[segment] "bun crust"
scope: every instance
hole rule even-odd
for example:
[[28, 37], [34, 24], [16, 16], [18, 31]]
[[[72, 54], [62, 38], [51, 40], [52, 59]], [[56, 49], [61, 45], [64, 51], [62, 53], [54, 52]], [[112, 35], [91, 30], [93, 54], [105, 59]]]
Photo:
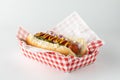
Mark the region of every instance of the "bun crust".
[[80, 43], [82, 45], [81, 48], [80, 54], [81, 56], [85, 55], [88, 51], [87, 46], [87, 44], [83, 38], [78, 38], [76, 41]]
[[68, 55], [76, 56], [76, 54], [68, 48], [64, 46], [58, 44], [54, 44], [49, 42], [38, 39], [35, 37], [33, 36], [35, 35], [30, 34], [28, 35], [26, 40], [27, 44], [40, 48], [50, 50], [55, 51], [67, 56]]

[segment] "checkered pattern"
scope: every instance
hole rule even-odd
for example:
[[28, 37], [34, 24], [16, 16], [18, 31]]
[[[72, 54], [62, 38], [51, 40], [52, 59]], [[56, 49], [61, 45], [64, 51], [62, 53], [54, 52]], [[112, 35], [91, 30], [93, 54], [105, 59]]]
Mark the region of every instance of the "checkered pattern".
[[[103, 45], [103, 42], [98, 38], [96, 34], [87, 27], [86, 26], [83, 21], [78, 17], [77, 18], [78, 14], [76, 17], [76, 13], [73, 14], [62, 22], [63, 23], [58, 25], [56, 25], [58, 26], [54, 28], [49, 30], [50, 32], [51, 30], [58, 31], [62, 29], [62, 28], [61, 29], [57, 29], [59, 25], [60, 28], [60, 25], [61, 25], [61, 28], [63, 24], [64, 25], [66, 26], [70, 26], [70, 24], [71, 23], [71, 25], [73, 25], [72, 23], [76, 23], [77, 24], [78, 22], [82, 25], [87, 28], [82, 28], [81, 27], [80, 33], [85, 33], [83, 34], [87, 33], [88, 36], [85, 37], [86, 41], [88, 42], [88, 46], [87, 46], [89, 51], [90, 52], [82, 57], [66, 56], [59, 54], [55, 52], [43, 51], [45, 52], [39, 51], [31, 51], [30, 48], [33, 47], [28, 45], [23, 41], [25, 41], [27, 36], [29, 33], [21, 27], [19, 28], [17, 36], [21, 50], [24, 55], [29, 58], [45, 64], [55, 68], [61, 70], [65, 72], [69, 72], [73, 71], [90, 64], [94, 62], [96, 59], [96, 55], [97, 55], [99, 51], [98, 52], [99, 48]], [[68, 29], [66, 33], [70, 33], [67, 35], [72, 35], [68, 30], [74, 29], [69, 27], [68, 28]], [[91, 37], [92, 39], [87, 39]], [[64, 30], [62, 30], [63, 32], [64, 34]], [[68, 24], [68, 22], [69, 22], [69, 25]], [[28, 46], [30, 47], [25, 47]], [[71, 21], [70, 23], [69, 21]], [[67, 25], [66, 24], [67, 21]], [[75, 31], [77, 31], [76, 29]], [[83, 37], [82, 35], [81, 37]], [[90, 37], [88, 37], [89, 35]]]
[[53, 32], [61, 34], [65, 36], [66, 37], [70, 37], [74, 38], [74, 36], [77, 36], [79, 38], [83, 38], [88, 42], [86, 43], [90, 43], [92, 41], [101, 40], [95, 33], [95, 32], [91, 30], [88, 26], [76, 12], [73, 13], [58, 24], [54, 27], [49, 29], [48, 32], [54, 31]]
[[100, 40], [95, 40], [97, 41], [91, 41], [88, 45], [89, 52], [91, 53], [96, 49], [100, 48], [103, 44], [104, 43]]
[[22, 40], [26, 41], [26, 37], [27, 37], [29, 33], [22, 27], [19, 27], [19, 29], [16, 37], [20, 40]]
[[21, 50], [24, 55], [25, 56], [29, 58], [45, 64], [50, 66], [56, 68], [65, 72], [70, 72], [76, 70], [80, 68], [88, 65], [92, 63], [96, 60], [96, 56], [98, 52], [97, 48], [92, 54], [88, 54], [82, 57], [78, 58], [79, 57], [70, 56], [56, 55], [56, 53], [54, 52], [36, 52], [28, 51], [30, 50], [26, 48], [22, 45], [26, 45], [25, 42], [21, 42], [19, 43], [20, 45]]

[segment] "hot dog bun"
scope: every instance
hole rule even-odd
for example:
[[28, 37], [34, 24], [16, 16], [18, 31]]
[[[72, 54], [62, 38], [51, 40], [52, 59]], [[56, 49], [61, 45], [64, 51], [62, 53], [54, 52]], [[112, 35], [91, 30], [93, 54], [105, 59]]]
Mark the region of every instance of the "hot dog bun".
[[28, 35], [26, 40], [27, 44], [31, 45], [36, 47], [45, 49], [55, 51], [67, 56], [68, 55], [77, 56], [79, 57], [85, 55], [87, 52], [87, 48], [85, 40], [81, 38], [77, 38], [73, 39], [74, 38], [68, 39], [70, 38], [61, 37], [57, 35], [55, 36], [47, 33], [39, 32], [41, 33], [37, 33], [34, 35], [30, 34]]
[[35, 37], [33, 36], [35, 35], [29, 34], [27, 37], [26, 41], [27, 43], [28, 44], [36, 47], [45, 49], [55, 51], [67, 56], [68, 55], [76, 56], [74, 52], [68, 48], [64, 46], [58, 44], [54, 44], [46, 41], [41, 40]]
[[82, 45], [81, 48], [80, 54], [83, 56], [84, 55], [88, 52], [87, 45], [87, 44], [83, 38], [79, 38], [75, 40], [80, 43]]

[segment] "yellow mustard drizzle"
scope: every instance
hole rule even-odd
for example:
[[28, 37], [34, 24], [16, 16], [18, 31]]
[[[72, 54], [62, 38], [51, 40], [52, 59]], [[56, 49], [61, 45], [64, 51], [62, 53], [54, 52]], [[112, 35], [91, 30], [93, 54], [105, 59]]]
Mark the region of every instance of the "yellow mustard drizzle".
[[45, 34], [41, 37], [46, 38], [50, 35], [49, 34]]
[[39, 38], [40, 37], [43, 39], [48, 40], [50, 42], [57, 43], [61, 45], [63, 45], [67, 47], [71, 44], [71, 42], [66, 40], [64, 39], [66, 38], [60, 38], [56, 36], [53, 36], [45, 33], [39, 32], [41, 33], [36, 33], [35, 36]]

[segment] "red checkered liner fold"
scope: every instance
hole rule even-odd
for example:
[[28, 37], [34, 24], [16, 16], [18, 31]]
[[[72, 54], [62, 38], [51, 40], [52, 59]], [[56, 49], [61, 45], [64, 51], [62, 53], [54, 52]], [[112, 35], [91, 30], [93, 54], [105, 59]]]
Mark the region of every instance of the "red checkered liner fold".
[[[71, 15], [62, 22], [55, 27], [50, 29], [48, 32], [53, 30], [56, 31], [60, 32], [60, 31], [63, 27], [67, 25], [68, 29], [69, 30], [70, 30], [70, 25], [74, 25], [72, 24], [76, 22], [75, 21], [81, 25], [83, 25], [85, 28], [83, 29], [85, 30], [80, 30], [83, 31], [82, 33], [86, 32], [84, 31], [86, 30], [88, 35], [87, 34], [87, 37], [84, 37], [86, 40], [88, 45], [87, 46], [89, 51], [88, 54], [87, 54], [82, 57], [66, 56], [63, 55], [59, 53], [52, 51], [41, 49], [28, 45], [27, 45], [25, 41], [28, 34], [29, 34], [26, 30], [21, 27], [19, 28], [17, 36], [19, 42], [20, 48], [22, 52], [25, 56], [29, 58], [45, 64], [55, 68], [61, 70], [65, 72], [70, 72], [76, 70], [80, 68], [88, 65], [92, 63], [96, 60], [96, 57], [99, 51], [99, 48], [103, 45], [103, 41], [99, 38], [98, 37], [94, 32], [87, 27], [86, 27], [84, 26], [86, 26], [87, 26], [78, 15], [77, 13], [74, 13]], [[91, 36], [92, 39], [88, 39], [88, 37], [89, 36]], [[68, 30], [67, 34], [69, 32], [69, 34], [73, 35]], [[61, 33], [60, 34], [64, 33], [64, 31]], [[84, 36], [80, 36], [82, 37]], [[74, 18], [76, 19], [73, 19]]]

